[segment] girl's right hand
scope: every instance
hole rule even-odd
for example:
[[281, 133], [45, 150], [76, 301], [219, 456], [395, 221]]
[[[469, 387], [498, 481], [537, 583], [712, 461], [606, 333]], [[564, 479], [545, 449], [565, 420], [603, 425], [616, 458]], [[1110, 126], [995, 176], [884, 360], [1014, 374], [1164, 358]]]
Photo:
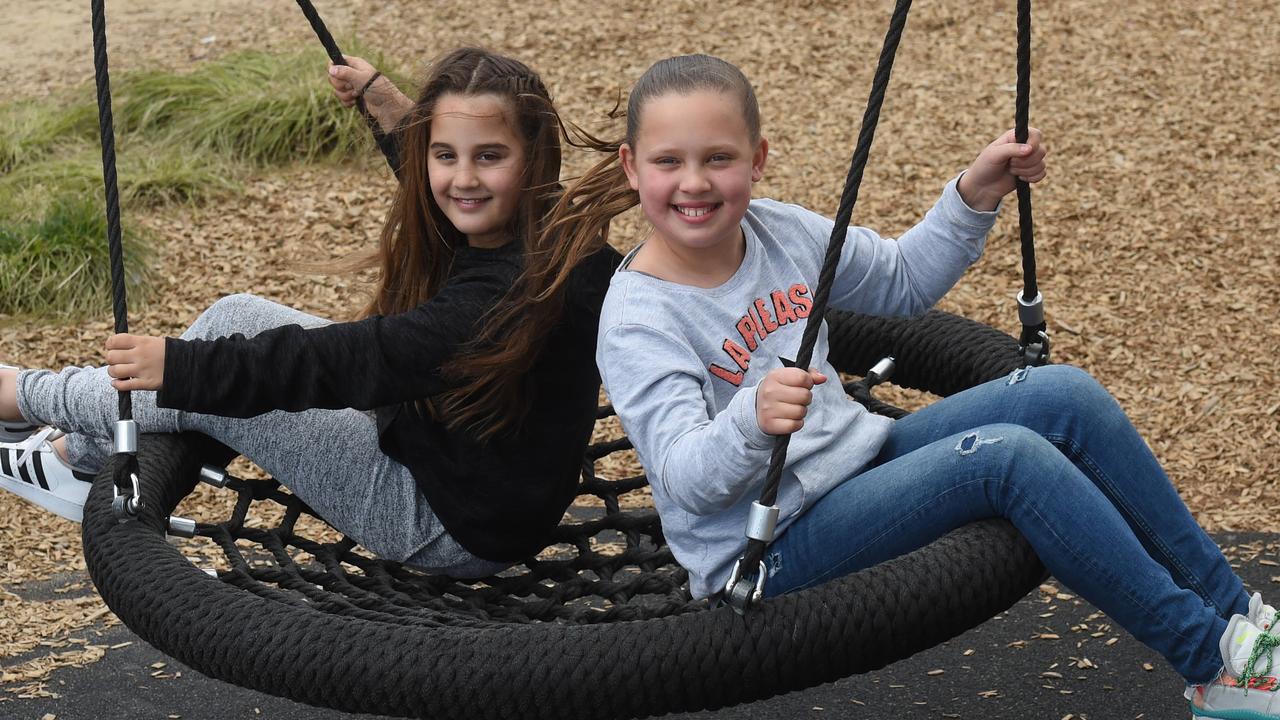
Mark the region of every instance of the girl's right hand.
[[117, 391], [148, 390], [160, 390], [163, 386], [166, 345], [165, 338], [125, 334], [115, 334], [107, 340], [105, 357], [109, 376], [113, 378], [111, 383]]
[[[328, 78], [338, 99], [347, 107], [352, 107], [360, 96], [360, 91], [376, 73], [376, 68], [364, 59], [355, 56], [343, 55], [348, 64], [348, 66], [329, 64]], [[382, 75], [365, 91], [366, 103], [372, 105], [380, 105], [390, 99], [389, 93], [395, 92], [393, 84]]]
[[771, 370], [757, 388], [756, 403], [757, 422], [761, 430], [767, 434], [778, 435], [798, 432], [803, 426], [803, 420], [812, 401], [812, 386], [826, 382], [827, 376], [812, 367], [807, 372], [799, 368], [783, 368]]

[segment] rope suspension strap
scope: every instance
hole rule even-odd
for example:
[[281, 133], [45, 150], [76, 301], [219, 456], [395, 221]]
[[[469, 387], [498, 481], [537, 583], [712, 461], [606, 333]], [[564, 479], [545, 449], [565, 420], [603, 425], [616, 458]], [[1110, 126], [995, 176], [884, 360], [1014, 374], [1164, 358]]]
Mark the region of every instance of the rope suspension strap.
[[[336, 65], [348, 66], [347, 62], [336, 42], [310, 0], [296, 0], [299, 6], [330, 59]], [[374, 137], [375, 141], [393, 169], [398, 176], [400, 166], [398, 151], [394, 143], [383, 131], [380, 124], [369, 111], [362, 93], [356, 99], [357, 107]]]
[[[1044, 318], [1043, 297], [1037, 287], [1031, 194], [1030, 185], [1020, 178], [1014, 178], [1018, 203], [1024, 286], [1017, 299], [1019, 317], [1022, 327], [1019, 342], [1019, 349], [1024, 365], [1037, 366], [1047, 363], [1050, 358], [1050, 343]], [[1015, 138], [1018, 143], [1026, 143], [1029, 134], [1031, 18], [1031, 0], [1018, 0], [1017, 85], [1015, 119]]]
[[[102, 154], [108, 241], [112, 284], [114, 327], [116, 334], [128, 333], [127, 302], [115, 150], [113, 120], [106, 41], [104, 0], [91, 0], [92, 29], [96, 86]], [[125, 457], [124, 461], [114, 464], [112, 508], [115, 518], [121, 521], [136, 517], [144, 509], [137, 456], [138, 444], [138, 429], [133, 417], [131, 391], [119, 391], [119, 419], [115, 426], [114, 453]], [[192, 537], [195, 529], [193, 521], [170, 515], [165, 521], [170, 534]]]
[[[107, 226], [113, 301], [114, 329], [117, 334], [128, 332], [127, 305], [112, 113], [105, 28], [104, 0], [91, 0], [93, 48], [105, 192]], [[119, 391], [119, 414], [114, 441], [115, 454], [128, 456], [126, 461], [118, 464], [114, 479], [115, 491], [113, 507], [118, 520], [135, 516], [142, 508], [136, 455], [138, 436], [136, 424], [133, 419], [131, 392]]]
[[[899, 43], [911, 5], [911, 0], [897, 0], [878, 63], [856, 146], [827, 248], [809, 318], [806, 323], [798, 356], [792, 364], [803, 369], [808, 369], [827, 306], [831, 288], [869, 154]], [[755, 537], [748, 530], [748, 544], [743, 556], [735, 565], [724, 592], [725, 601], [741, 614], [753, 602], [762, 598], [765, 576], [763, 561], [764, 551], [773, 538], [773, 527], [769, 524], [767, 537]], [[752, 505], [750, 529], [764, 526], [758, 519], [771, 513], [776, 520], [776, 501], [791, 434], [778, 436], [771, 458], [764, 489], [759, 501]]]

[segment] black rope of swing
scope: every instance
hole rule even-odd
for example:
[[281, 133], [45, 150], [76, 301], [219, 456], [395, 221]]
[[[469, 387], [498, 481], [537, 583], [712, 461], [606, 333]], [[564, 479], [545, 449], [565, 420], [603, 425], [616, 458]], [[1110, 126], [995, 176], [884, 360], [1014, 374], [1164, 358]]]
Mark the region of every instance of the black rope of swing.
[[[1031, 83], [1031, 0], [1019, 0], [1018, 7], [1017, 83], [1015, 105], [1015, 140], [1020, 143], [1026, 143], [1029, 131], [1029, 114]], [[1030, 184], [1018, 177], [1015, 182], [1019, 213], [1020, 237], [1024, 284], [1022, 297], [1032, 302], [1039, 294], [1037, 282]], [[1047, 326], [1042, 320], [1038, 325], [1024, 325], [1020, 338], [1020, 344], [1024, 347], [1034, 343]]]
[[[126, 287], [111, 94], [108, 61], [104, 0], [91, 0], [91, 18], [96, 88], [102, 157], [114, 324], [115, 333], [129, 332]], [[343, 65], [347, 64], [340, 50], [309, 0], [298, 0], [299, 5], [319, 38], [332, 62]], [[398, 174], [400, 166], [397, 146], [382, 130], [378, 122], [367, 109], [364, 98], [359, 97], [356, 102], [381, 151]], [[121, 496], [141, 501], [133, 496], [133, 481], [138, 471], [137, 459], [133, 452], [127, 452], [129, 460], [116, 466], [115, 485]], [[132, 395], [129, 391], [119, 391], [118, 412], [120, 421], [133, 421]]]
[[[822, 266], [810, 316], [807, 320], [795, 366], [809, 368], [821, 324], [826, 315], [831, 285], [835, 275], [871, 147], [900, 39], [911, 7], [911, 0], [897, 0], [876, 69], [868, 102]], [[1030, 75], [1030, 0], [1018, 0], [1018, 76], [1015, 127], [1015, 137], [1020, 142], [1025, 142], [1028, 134]], [[1029, 300], [1036, 296], [1036, 285], [1030, 190], [1026, 182], [1017, 180], [1023, 261], [1025, 297]], [[790, 441], [790, 433], [777, 438], [758, 505], [770, 507], [776, 503]], [[769, 541], [749, 537], [747, 546], [739, 562], [737, 575], [731, 582], [756, 575]], [[1028, 329], [1024, 327], [1022, 343], [1027, 344]]]
[[[129, 332], [120, 209], [116, 165], [114, 133], [105, 26], [104, 0], [92, 0], [91, 5], [95, 74], [102, 156], [112, 293], [112, 302], [115, 333]], [[123, 492], [131, 493], [130, 476], [137, 473], [137, 457], [129, 452], [129, 461], [117, 466], [114, 485]], [[131, 392], [121, 390], [118, 394], [119, 417], [121, 421], [131, 421], [133, 414]]]

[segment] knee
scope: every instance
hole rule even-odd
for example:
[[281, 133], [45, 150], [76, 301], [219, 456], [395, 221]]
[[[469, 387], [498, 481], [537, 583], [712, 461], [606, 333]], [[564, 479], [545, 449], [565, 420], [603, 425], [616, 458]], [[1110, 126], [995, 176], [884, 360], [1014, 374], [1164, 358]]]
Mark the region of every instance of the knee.
[[263, 298], [247, 293], [237, 293], [221, 297], [206, 310], [205, 314], [217, 317], [238, 317], [251, 313], [263, 303], [268, 302]]
[[263, 303], [270, 302], [253, 294], [239, 293], [221, 297], [205, 310], [191, 327], [192, 334], [197, 337], [207, 339], [227, 336], [244, 328], [246, 319], [255, 316]]
[[1108, 391], [1084, 369], [1070, 365], [1049, 365], [1028, 369], [1023, 377], [1036, 379], [1035, 385], [1045, 404], [1059, 406], [1068, 409], [1097, 408], [1103, 404], [1110, 404], [1114, 400]]
[[996, 423], [981, 426], [959, 435], [954, 450], [959, 457], [982, 456], [998, 465], [1011, 469], [1017, 465], [1039, 464], [1045, 458], [1060, 455], [1054, 446], [1040, 434], [1026, 427], [1016, 424]]
[[1073, 365], [1062, 364], [1045, 366], [1041, 370], [1046, 371], [1053, 379], [1056, 384], [1074, 390], [1085, 392], [1105, 391], [1097, 380], [1084, 369]]
[[960, 436], [954, 451], [965, 461], [970, 455], [987, 467], [992, 484], [992, 491], [1007, 497], [1034, 495], [1053, 490], [1065, 477], [1072, 475], [1067, 470], [1070, 462], [1050, 441], [1035, 431], [1023, 426], [1014, 424], [989, 424], [974, 429]]

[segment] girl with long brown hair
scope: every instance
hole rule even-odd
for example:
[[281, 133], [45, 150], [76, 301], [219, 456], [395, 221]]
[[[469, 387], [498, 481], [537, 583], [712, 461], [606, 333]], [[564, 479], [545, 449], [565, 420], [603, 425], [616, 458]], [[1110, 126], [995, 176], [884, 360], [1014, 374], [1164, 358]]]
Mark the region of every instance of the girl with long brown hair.
[[82, 479], [102, 465], [109, 453], [116, 390], [134, 390], [134, 416], [142, 432], [200, 431], [239, 451], [275, 476], [335, 527], [382, 557], [458, 576], [487, 575], [541, 550], [574, 494], [582, 455], [593, 426], [599, 383], [593, 355], [600, 302], [619, 257], [600, 237], [565, 244], [543, 225], [560, 198], [561, 123], [540, 76], [518, 61], [473, 47], [447, 53], [433, 64], [417, 101], [412, 103], [362, 60], [329, 75], [344, 103], [361, 91], [399, 148], [399, 186], [376, 251], [349, 264], [379, 269], [377, 289], [358, 321], [336, 324], [251, 295], [234, 295], [215, 302], [179, 339], [116, 334], [107, 342], [107, 367], [46, 371], [0, 370], [0, 435], [0, 485], [74, 520], [79, 518], [88, 486]]

